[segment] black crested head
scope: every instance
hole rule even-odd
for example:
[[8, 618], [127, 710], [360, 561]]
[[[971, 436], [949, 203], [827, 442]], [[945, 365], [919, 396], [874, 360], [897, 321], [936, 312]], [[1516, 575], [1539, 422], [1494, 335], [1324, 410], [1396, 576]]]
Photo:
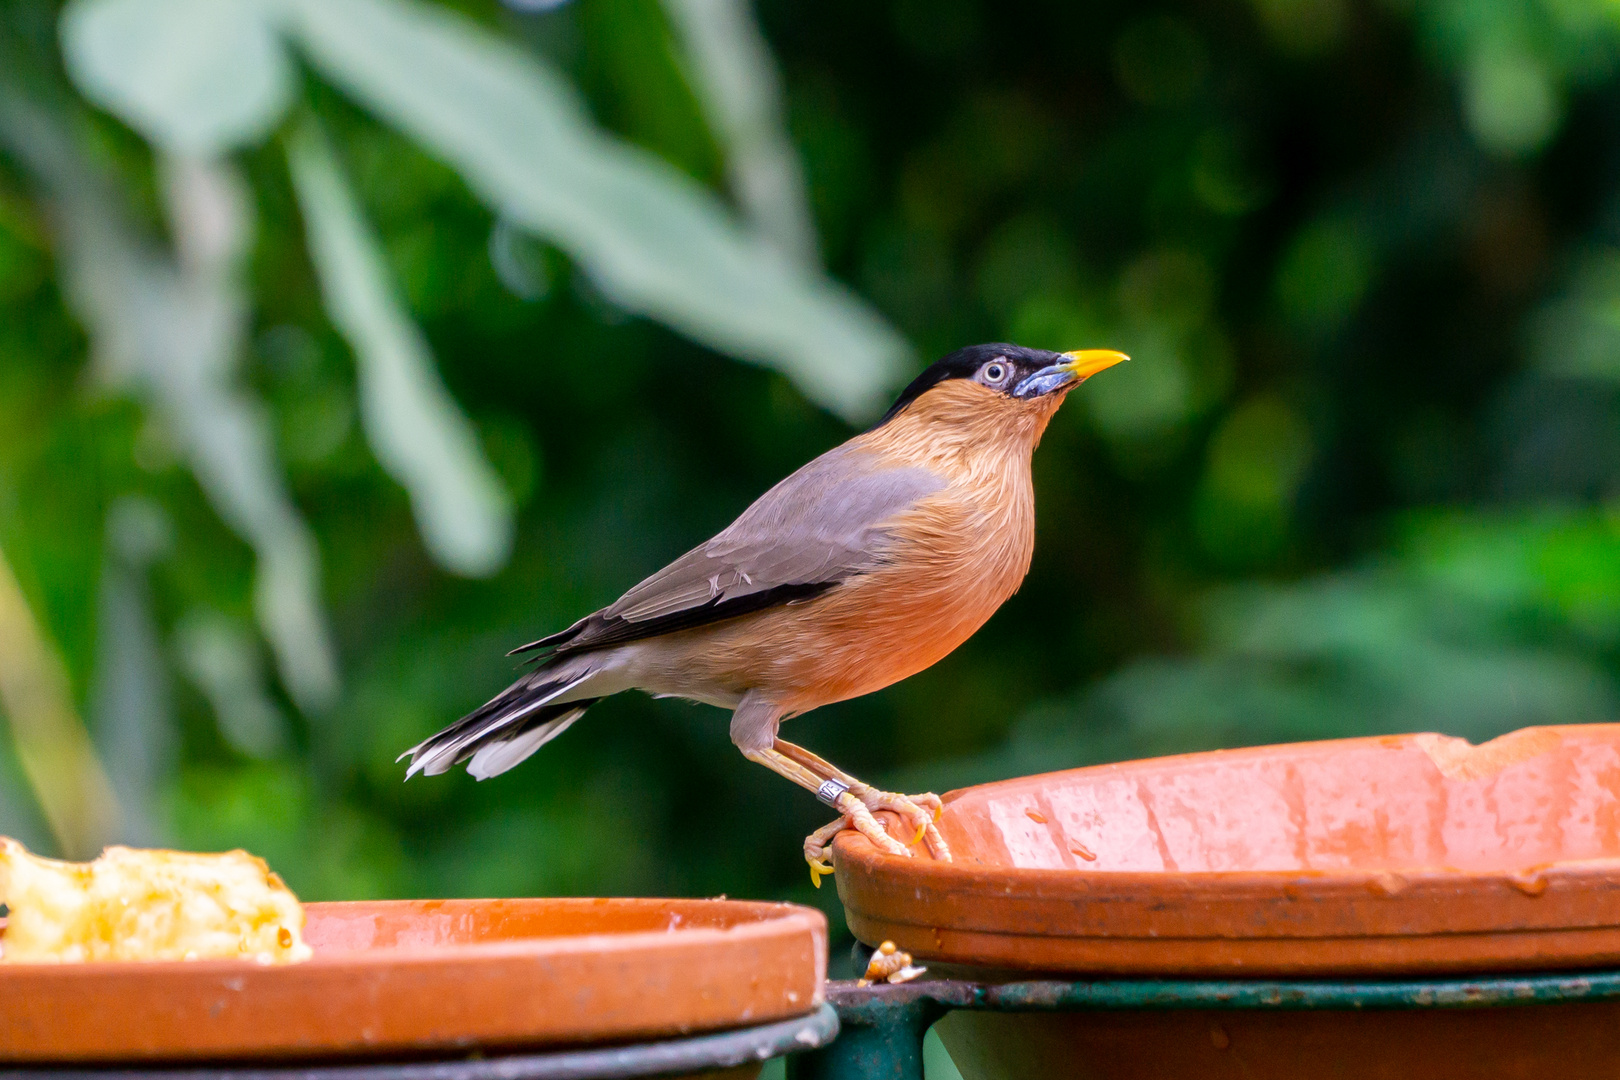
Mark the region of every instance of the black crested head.
[[876, 425], [881, 426], [903, 411], [908, 405], [934, 386], [951, 379], [972, 379], [979, 375], [988, 364], [999, 360], [1009, 365], [1009, 370], [1002, 382], [1009, 391], [1025, 377], [1064, 359], [1063, 354], [1004, 343], [990, 343], [965, 347], [946, 356], [928, 367], [910, 383]]

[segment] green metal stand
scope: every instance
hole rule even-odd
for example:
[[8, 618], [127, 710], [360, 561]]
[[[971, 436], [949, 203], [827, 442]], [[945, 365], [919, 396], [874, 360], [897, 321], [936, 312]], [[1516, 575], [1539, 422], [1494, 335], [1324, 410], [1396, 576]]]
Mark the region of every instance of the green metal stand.
[[839, 1038], [819, 1050], [797, 1055], [787, 1062], [788, 1080], [923, 1080], [923, 1039], [932, 1024], [958, 1005], [945, 1003], [966, 983], [948, 982], [914, 983], [891, 986], [858, 987], [852, 982], [837, 981], [828, 983], [828, 1001], [836, 1008], [840, 1022]]
[[1038, 981], [986, 984], [952, 980], [920, 981], [894, 986], [857, 987], [853, 982], [829, 982], [827, 998], [839, 1013], [841, 1036], [829, 1045], [788, 1059], [788, 1080], [922, 1080], [922, 1041], [929, 1027], [952, 1009], [1010, 1012], [1165, 1009], [1297, 1010], [1447, 1009], [1595, 1001], [1620, 999], [1620, 971], [1462, 979], [1347, 982], [1251, 980], [1154, 980]]

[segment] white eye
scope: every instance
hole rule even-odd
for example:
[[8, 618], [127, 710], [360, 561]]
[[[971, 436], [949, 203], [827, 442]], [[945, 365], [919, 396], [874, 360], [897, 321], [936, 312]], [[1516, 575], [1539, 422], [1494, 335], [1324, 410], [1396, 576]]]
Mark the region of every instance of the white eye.
[[1004, 362], [998, 360], [986, 364], [980, 371], [980, 379], [988, 385], [997, 386], [1005, 383], [1010, 373], [1010, 366]]

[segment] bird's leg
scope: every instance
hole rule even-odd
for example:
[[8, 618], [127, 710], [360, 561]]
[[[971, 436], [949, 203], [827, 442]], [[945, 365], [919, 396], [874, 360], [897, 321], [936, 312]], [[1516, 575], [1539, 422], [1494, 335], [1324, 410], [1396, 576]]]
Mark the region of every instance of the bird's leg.
[[[846, 827], [853, 827], [882, 850], [899, 855], [910, 855], [905, 846], [892, 839], [864, 803], [848, 789], [837, 795], [834, 807], [844, 815], [834, 824], [838, 827], [823, 838], [828, 829], [819, 830], [806, 840], [805, 854], [811, 869], [812, 880], [819, 888], [819, 876], [833, 872], [830, 864], [825, 861], [831, 835]], [[822, 776], [773, 747], [766, 749], [742, 749], [745, 757], [768, 768], [789, 780], [818, 795], [823, 784], [829, 777]]]
[[[847, 794], [854, 796], [867, 811], [888, 810], [898, 814], [917, 830], [912, 843], [926, 838], [930, 852], [940, 861], [952, 861], [949, 847], [935, 825], [943, 811], [942, 801], [932, 793], [908, 796], [879, 790], [851, 776], [807, 749], [776, 738], [772, 747], [785, 757], [822, 778], [835, 780], [849, 788]], [[824, 860], [830, 848], [831, 836], [821, 838], [830, 828], [835, 836], [837, 830], [830, 825], [807, 838], [806, 849], [808, 859], [814, 842], [820, 859]]]

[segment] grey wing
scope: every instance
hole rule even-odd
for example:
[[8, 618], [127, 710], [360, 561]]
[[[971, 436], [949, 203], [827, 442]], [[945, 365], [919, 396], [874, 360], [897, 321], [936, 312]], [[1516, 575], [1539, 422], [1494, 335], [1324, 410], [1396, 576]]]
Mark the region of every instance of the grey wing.
[[889, 523], [909, 506], [947, 486], [945, 478], [922, 467], [887, 467], [872, 454], [841, 446], [812, 461], [765, 493], [725, 530], [634, 587], [613, 604], [558, 634], [523, 647], [518, 653], [554, 647], [558, 653], [592, 649], [702, 625], [813, 596], [882, 563]]

